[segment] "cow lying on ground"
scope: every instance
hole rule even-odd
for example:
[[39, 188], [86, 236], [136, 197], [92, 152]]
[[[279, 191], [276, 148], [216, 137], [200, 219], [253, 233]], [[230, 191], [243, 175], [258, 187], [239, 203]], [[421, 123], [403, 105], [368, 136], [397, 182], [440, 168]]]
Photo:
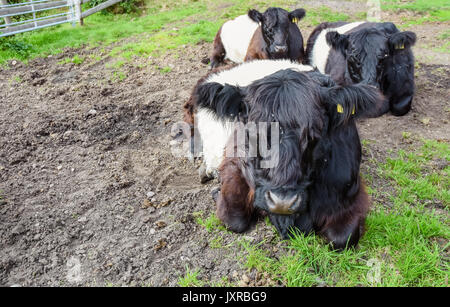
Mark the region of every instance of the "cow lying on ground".
[[280, 8], [269, 8], [263, 14], [255, 10], [250, 10], [247, 15], [240, 16], [233, 20], [226, 22], [220, 29], [215, 37], [213, 51], [212, 55], [210, 59], [212, 68], [216, 67], [228, 59], [236, 63], [240, 63], [256, 59], [290, 59], [302, 63], [304, 56], [303, 37], [296, 23], [305, 16], [305, 9], [299, 9], [289, 12]]
[[[337, 85], [328, 77], [307, 66], [293, 64], [288, 61], [254, 61], [211, 75], [197, 85], [188, 104], [194, 108], [192, 121], [196, 123], [203, 145], [204, 161], [210, 171], [218, 166], [221, 192], [217, 196], [217, 216], [230, 229], [237, 232], [245, 231], [254, 215], [261, 210], [268, 212], [270, 219], [284, 239], [293, 228], [306, 234], [313, 231], [323, 235], [338, 249], [356, 245], [361, 235], [369, 205], [369, 200], [360, 177], [361, 146], [354, 118], [376, 116], [384, 112], [385, 100], [375, 87], [361, 84], [342, 87]], [[269, 156], [262, 153], [270, 142]], [[268, 160], [277, 162], [273, 165], [263, 166]], [[245, 141], [240, 143], [239, 136], [245, 135]], [[257, 135], [250, 132], [258, 129]]]
[[331, 75], [334, 81], [341, 85], [347, 85], [362, 82], [378, 87], [389, 101], [390, 109], [393, 115], [400, 116], [404, 115], [410, 111], [414, 93], [414, 57], [411, 48], [415, 43], [416, 35], [411, 31], [400, 32], [392, 22], [381, 23], [359, 22], [350, 23], [338, 22], [336, 23], [323, 23], [314, 30], [308, 39], [306, 51], [306, 63], [318, 68], [320, 72]]

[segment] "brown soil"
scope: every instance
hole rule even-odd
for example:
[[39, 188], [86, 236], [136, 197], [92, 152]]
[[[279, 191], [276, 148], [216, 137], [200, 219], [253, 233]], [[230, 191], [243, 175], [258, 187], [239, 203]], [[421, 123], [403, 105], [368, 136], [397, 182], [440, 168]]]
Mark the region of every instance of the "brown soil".
[[[207, 73], [208, 68], [200, 61], [210, 52], [210, 44], [184, 48], [179, 58], [170, 54], [158, 59], [142, 59], [120, 69], [126, 73], [125, 81], [114, 80], [113, 69], [108, 67], [114, 60], [108, 57], [96, 62], [89, 55], [102, 55], [99, 49], [68, 50], [61, 55], [33, 60], [29, 64], [15, 63], [0, 72], [0, 132], [0, 285], [130, 285], [175, 286], [187, 267], [201, 271], [199, 277], [212, 285], [225, 279], [243, 285], [272, 285], [271, 281], [255, 272], [246, 272], [239, 261], [242, 251], [235, 242], [245, 239], [255, 243], [265, 240], [265, 246], [276, 256], [280, 250], [271, 242], [277, 237], [271, 227], [260, 221], [249, 232], [242, 234], [209, 232], [194, 220], [197, 215], [208, 217], [215, 209], [210, 193], [218, 183], [200, 184], [197, 172], [198, 165], [172, 156], [169, 145], [171, 124], [182, 119], [182, 107], [196, 81]], [[417, 71], [417, 93], [412, 111], [401, 119], [389, 115], [360, 123], [361, 137], [370, 141], [364, 153], [363, 171], [377, 177], [370, 158], [383, 162], [389, 151], [414, 145], [420, 137], [449, 141], [449, 63], [431, 64], [421, 62]], [[87, 58], [81, 65], [57, 63], [75, 53]], [[418, 137], [405, 142], [401, 132], [409, 132]], [[210, 242], [218, 239], [224, 248], [218, 249]], [[170, 73], [161, 73], [158, 68], [173, 67]], [[305, 38], [312, 29], [305, 29]], [[385, 185], [380, 179], [376, 184]]]

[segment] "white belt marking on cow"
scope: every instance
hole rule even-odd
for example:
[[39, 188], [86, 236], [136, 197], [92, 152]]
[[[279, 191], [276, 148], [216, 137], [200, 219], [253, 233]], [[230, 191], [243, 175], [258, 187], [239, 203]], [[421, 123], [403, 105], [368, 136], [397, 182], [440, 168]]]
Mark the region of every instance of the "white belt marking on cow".
[[225, 58], [237, 63], [243, 63], [252, 38], [256, 30], [259, 26], [259, 24], [250, 19], [247, 15], [242, 15], [232, 20], [228, 21], [222, 26], [221, 37], [222, 43], [226, 51], [226, 55]]
[[250, 85], [253, 81], [261, 79], [278, 71], [286, 69], [293, 69], [299, 71], [311, 71], [314, 69], [310, 66], [295, 63], [289, 60], [253, 60], [255, 61], [245, 63], [229, 70], [223, 71], [212, 75], [207, 79], [205, 83], [212, 82], [216, 82], [224, 85], [226, 84], [244, 87]]
[[366, 22], [356, 22], [350, 23], [340, 27], [334, 28], [330, 28], [322, 30], [315, 41], [312, 53], [311, 60], [312, 66], [317, 67], [321, 73], [326, 73], [325, 71], [326, 65], [331, 48], [326, 41], [326, 34], [331, 31], [336, 31], [340, 34], [344, 34], [349, 31]]

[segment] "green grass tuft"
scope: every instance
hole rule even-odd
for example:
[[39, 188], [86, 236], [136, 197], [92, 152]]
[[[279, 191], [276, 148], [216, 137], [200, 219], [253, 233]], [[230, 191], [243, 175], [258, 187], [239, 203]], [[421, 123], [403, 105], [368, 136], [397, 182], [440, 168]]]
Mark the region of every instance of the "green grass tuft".
[[227, 231], [225, 227], [222, 225], [220, 221], [214, 213], [211, 213], [209, 217], [205, 218], [203, 218], [203, 212], [195, 212], [194, 215], [196, 223], [200, 225], [205, 228], [208, 232], [223, 231]]
[[192, 272], [188, 266], [186, 266], [186, 272], [184, 276], [179, 278], [178, 283], [179, 286], [184, 287], [202, 287], [204, 284], [204, 282], [198, 279], [199, 271], [200, 270], [193, 271]]
[[450, 204], [450, 178], [449, 180], [450, 167], [448, 163], [450, 160], [450, 149], [449, 144], [426, 140], [419, 151], [411, 151], [407, 152], [400, 150], [396, 158], [388, 158], [386, 163], [381, 165], [380, 170], [380, 174], [387, 179], [393, 180], [397, 185], [397, 195], [393, 200], [395, 205], [402, 205], [405, 203], [412, 205], [416, 204], [420, 201], [442, 202], [443, 206], [448, 207]]

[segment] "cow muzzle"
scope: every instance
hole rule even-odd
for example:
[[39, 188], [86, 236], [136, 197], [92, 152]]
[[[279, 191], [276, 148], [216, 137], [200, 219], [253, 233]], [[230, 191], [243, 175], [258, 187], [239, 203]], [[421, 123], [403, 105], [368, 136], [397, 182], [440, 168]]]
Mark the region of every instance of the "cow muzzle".
[[298, 211], [302, 201], [302, 198], [300, 194], [290, 195], [288, 196], [284, 195], [276, 194], [268, 190], [265, 194], [265, 198], [267, 206], [269, 211], [275, 214], [288, 215], [292, 214]]
[[273, 48], [274, 52], [277, 53], [283, 53], [287, 52], [288, 47], [285, 45], [275, 45]]

